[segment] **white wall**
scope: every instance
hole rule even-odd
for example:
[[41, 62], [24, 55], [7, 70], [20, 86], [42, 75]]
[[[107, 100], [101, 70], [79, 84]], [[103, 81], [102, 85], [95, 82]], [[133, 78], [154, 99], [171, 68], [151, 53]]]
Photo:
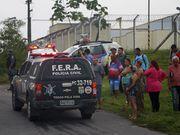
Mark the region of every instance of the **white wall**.
[[[75, 40], [75, 34], [74, 27], [73, 27], [70, 29], [68, 29], [67, 26], [67, 25], [62, 24], [62, 27], [61, 24], [54, 26], [50, 27], [50, 32], [55, 32], [59, 30], [63, 29], [63, 27], [67, 28], [66, 30], [63, 31], [59, 34], [56, 37], [54, 41], [55, 42], [57, 47], [59, 51], [62, 51], [68, 48], [78, 41], [80, 40], [80, 34], [84, 34], [85, 33], [89, 34], [90, 32], [90, 30], [89, 25], [84, 26], [83, 31], [84, 29], [84, 33], [82, 33], [82, 27], [77, 28], [77, 32], [76, 34], [77, 40]], [[111, 31], [110, 27], [106, 28], [108, 29], [102, 30], [100, 32], [99, 40], [110, 41], [111, 39], [110, 31]], [[95, 25], [92, 25], [92, 41], [95, 41], [97, 35], [98, 29]], [[69, 30], [69, 38], [68, 36], [68, 32]], [[63, 33], [63, 37], [62, 35]]]
[[[154, 30], [156, 31], [151, 31], [151, 38], [150, 47], [151, 49], [155, 49], [162, 41], [171, 31], [169, 30]], [[148, 49], [148, 32], [144, 30], [145, 31], [136, 31], [136, 47], [138, 47], [144, 50]], [[122, 46], [127, 50], [132, 50], [133, 48], [133, 32], [130, 32], [128, 33], [124, 36], [121, 37], [121, 46]], [[174, 35], [172, 35], [163, 45], [160, 49], [170, 49], [170, 47], [174, 42]], [[180, 36], [177, 36], [178, 44], [176, 45], [180, 47]], [[115, 38], [113, 38], [113, 41], [115, 41], [119, 43], [119, 37]]]

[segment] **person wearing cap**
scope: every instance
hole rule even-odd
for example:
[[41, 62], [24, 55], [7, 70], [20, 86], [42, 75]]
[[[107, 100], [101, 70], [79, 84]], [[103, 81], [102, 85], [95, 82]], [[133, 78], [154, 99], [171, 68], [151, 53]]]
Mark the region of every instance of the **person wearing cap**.
[[8, 90], [12, 89], [11, 88], [11, 82], [13, 78], [13, 77], [16, 73], [16, 68], [15, 70], [16, 64], [16, 59], [14, 55], [12, 50], [8, 50], [7, 64], [7, 65], [8, 74], [10, 83], [10, 88]]
[[152, 60], [151, 62], [150, 68], [145, 71], [144, 74], [146, 77], [146, 90], [149, 94], [150, 100], [151, 100], [152, 108], [152, 112], [158, 112], [160, 107], [159, 96], [160, 92], [162, 89], [162, 82], [166, 77], [166, 76], [162, 69], [161, 70], [157, 62], [158, 61]]
[[180, 111], [180, 68], [179, 57], [175, 56], [172, 59], [172, 65], [169, 66], [168, 71], [168, 82], [169, 90], [171, 91], [173, 100], [173, 110], [176, 111]]
[[97, 95], [98, 105], [98, 109], [102, 109], [102, 100], [101, 96], [102, 82], [103, 77], [105, 74], [105, 72], [103, 66], [99, 63], [98, 62], [98, 58], [93, 58], [92, 70], [93, 68], [95, 75], [95, 81], [97, 85]]

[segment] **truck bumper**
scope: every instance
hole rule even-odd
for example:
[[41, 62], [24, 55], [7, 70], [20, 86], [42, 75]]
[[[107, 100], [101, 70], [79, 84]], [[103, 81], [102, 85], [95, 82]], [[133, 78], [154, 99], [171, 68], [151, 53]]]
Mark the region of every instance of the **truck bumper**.
[[94, 110], [95, 112], [96, 103], [97, 105], [97, 100], [95, 99], [83, 99], [85, 100], [80, 100], [77, 104], [73, 105], [58, 105], [58, 101], [51, 100], [45, 101], [33, 101], [32, 103], [33, 107], [37, 110], [62, 110], [77, 109], [90, 108]]

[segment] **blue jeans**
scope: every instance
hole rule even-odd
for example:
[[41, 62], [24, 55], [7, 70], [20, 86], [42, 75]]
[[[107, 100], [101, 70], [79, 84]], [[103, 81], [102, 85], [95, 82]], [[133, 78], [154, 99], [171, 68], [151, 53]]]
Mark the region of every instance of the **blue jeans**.
[[119, 90], [120, 80], [118, 79], [110, 79], [110, 94], [113, 95], [114, 91], [118, 91]]
[[172, 88], [172, 92], [173, 106], [173, 110], [176, 111], [180, 111], [180, 86], [173, 86]]

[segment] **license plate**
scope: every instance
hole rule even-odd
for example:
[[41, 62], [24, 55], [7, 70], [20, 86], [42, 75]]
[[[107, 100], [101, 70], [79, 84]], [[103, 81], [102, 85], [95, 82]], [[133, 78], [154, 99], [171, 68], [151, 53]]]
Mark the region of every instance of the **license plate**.
[[60, 105], [66, 106], [67, 105], [74, 105], [75, 103], [75, 101], [73, 100], [60, 100]]

